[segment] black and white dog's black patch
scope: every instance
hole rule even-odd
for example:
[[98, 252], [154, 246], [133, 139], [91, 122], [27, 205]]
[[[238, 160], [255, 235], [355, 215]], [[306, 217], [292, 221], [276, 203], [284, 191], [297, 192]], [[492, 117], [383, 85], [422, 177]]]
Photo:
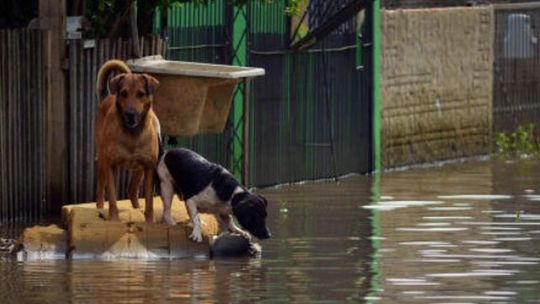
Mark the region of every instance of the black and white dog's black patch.
[[[161, 194], [164, 207], [163, 219], [168, 225], [176, 225], [171, 216], [171, 208], [172, 198], [175, 193], [185, 202], [194, 227], [190, 238], [198, 242], [202, 242], [201, 223], [198, 212], [215, 214], [225, 228], [234, 233], [239, 233], [249, 238], [249, 233], [260, 239], [270, 238], [270, 232], [266, 225], [267, 208], [267, 200], [262, 196], [251, 193], [243, 186], [225, 169], [221, 166], [210, 162], [198, 154], [188, 149], [182, 148], [170, 150], [164, 153], [159, 162], [157, 170], [161, 184]], [[247, 232], [237, 227], [232, 218], [233, 214], [240, 224]]]

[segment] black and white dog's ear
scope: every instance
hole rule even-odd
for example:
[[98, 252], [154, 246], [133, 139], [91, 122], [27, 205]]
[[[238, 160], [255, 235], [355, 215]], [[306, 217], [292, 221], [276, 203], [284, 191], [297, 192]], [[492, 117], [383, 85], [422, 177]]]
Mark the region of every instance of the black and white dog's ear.
[[242, 193], [236, 194], [235, 197], [234, 195], [231, 201], [231, 205], [233, 208], [239, 203], [247, 197], [248, 197], [249, 193], [247, 192]]
[[261, 195], [258, 195], [260, 199], [261, 199], [265, 206], [266, 208], [268, 205], [268, 203], [266, 198]]

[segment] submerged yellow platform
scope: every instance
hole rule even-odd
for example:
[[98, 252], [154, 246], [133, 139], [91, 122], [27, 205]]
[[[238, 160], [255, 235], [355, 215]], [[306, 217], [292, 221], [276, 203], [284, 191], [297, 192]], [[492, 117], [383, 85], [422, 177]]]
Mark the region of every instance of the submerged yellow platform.
[[[37, 226], [25, 229], [20, 241], [23, 246], [25, 257], [30, 259], [43, 258], [56, 258], [64, 256], [68, 258], [79, 259], [150, 258], [168, 258], [207, 257], [210, 253], [210, 239], [218, 233], [219, 226], [213, 215], [200, 214], [203, 225], [203, 243], [197, 243], [189, 239], [192, 228], [184, 203], [175, 198], [172, 205], [172, 216], [178, 224], [170, 227], [161, 221], [163, 207], [160, 197], [155, 197], [154, 202], [154, 224], [147, 224], [144, 219], [144, 200], [140, 200], [141, 209], [134, 209], [129, 200], [123, 200], [118, 202], [120, 221], [113, 221], [105, 220], [94, 203], [77, 204], [64, 206], [62, 210], [62, 227], [54, 225], [48, 226]], [[107, 207], [104, 213], [108, 213]]]

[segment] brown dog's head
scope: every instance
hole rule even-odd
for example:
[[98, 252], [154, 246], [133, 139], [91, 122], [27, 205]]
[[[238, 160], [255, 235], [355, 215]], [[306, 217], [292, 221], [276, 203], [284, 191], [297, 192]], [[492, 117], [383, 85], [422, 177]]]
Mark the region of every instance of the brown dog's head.
[[160, 83], [155, 78], [146, 74], [125, 73], [116, 76], [112, 78], [109, 84], [110, 93], [116, 95], [116, 105], [125, 125], [129, 129], [136, 129], [144, 119], [152, 105], [154, 93]]

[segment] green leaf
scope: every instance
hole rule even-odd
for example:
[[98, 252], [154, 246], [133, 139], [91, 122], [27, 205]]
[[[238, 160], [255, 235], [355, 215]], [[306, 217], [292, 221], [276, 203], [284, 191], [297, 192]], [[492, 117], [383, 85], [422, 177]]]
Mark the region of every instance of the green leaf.
[[98, 3], [98, 10], [100, 11], [104, 11], [105, 7], [105, 1], [103, 0], [99, 0]]

